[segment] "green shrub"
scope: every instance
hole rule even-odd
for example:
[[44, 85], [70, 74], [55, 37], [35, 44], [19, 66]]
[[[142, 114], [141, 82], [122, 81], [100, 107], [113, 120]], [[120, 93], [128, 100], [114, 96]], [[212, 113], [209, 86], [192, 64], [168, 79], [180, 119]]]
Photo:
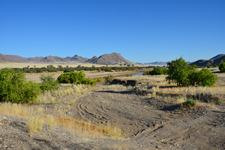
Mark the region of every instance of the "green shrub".
[[114, 76], [109, 74], [109, 76], [108, 74], [105, 78], [105, 82], [108, 83], [112, 82], [114, 80]]
[[180, 59], [173, 60], [172, 62], [168, 62], [168, 75], [166, 78], [166, 79], [169, 83], [173, 82], [177, 83], [178, 86], [188, 86], [192, 85], [195, 86], [195, 85], [200, 86], [213, 86], [216, 82], [218, 80], [217, 76], [208, 70], [203, 68], [201, 71], [197, 71], [195, 67], [193, 66], [189, 66], [188, 63], [183, 60], [183, 58], [178, 58]]
[[92, 86], [97, 84], [98, 83], [94, 80], [88, 79], [90, 78], [85, 78], [85, 74], [81, 71], [82, 72], [77, 73], [79, 72], [70, 72], [62, 74], [57, 78], [57, 81], [60, 83], [65, 83], [80, 84], [85, 84], [90, 85]]
[[224, 62], [219, 65], [219, 69], [221, 72], [225, 72], [225, 62]]
[[55, 68], [48, 68], [47, 71], [50, 72], [56, 72], [59, 71]]
[[25, 73], [23, 72], [17, 72], [13, 69], [7, 68], [5, 68], [0, 70], [0, 102], [4, 102], [23, 103], [28, 103], [32, 102], [35, 103], [37, 99], [37, 98], [41, 91], [40, 88], [37, 83], [30, 81], [28, 83], [25, 77]]
[[144, 72], [144, 75], [164, 75], [168, 74], [168, 73], [167, 69], [158, 67], [153, 67], [155, 68], [151, 71]]
[[184, 107], [189, 108], [197, 106], [196, 105], [196, 101], [191, 99], [188, 100], [183, 103], [183, 104]]
[[217, 75], [214, 74], [207, 69], [202, 69], [202, 70], [198, 72], [197, 76], [196, 83], [198, 86], [207, 86], [211, 87], [215, 84], [218, 79]]
[[103, 80], [102, 76], [101, 78], [94, 78], [94, 82], [95, 81], [98, 83], [103, 81]]
[[55, 90], [59, 88], [59, 85], [58, 80], [57, 82], [53, 76], [55, 75], [42, 75], [41, 74], [40, 79], [42, 82], [40, 85], [40, 87], [42, 91], [49, 90]]

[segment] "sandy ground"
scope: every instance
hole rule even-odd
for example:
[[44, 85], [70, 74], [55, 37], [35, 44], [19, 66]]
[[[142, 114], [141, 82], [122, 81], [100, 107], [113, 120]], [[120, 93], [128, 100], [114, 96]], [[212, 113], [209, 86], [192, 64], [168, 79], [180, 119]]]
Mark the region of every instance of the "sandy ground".
[[[104, 77], [108, 75], [109, 74], [110, 74], [116, 77], [124, 76], [133, 74], [140, 73], [140, 71], [124, 71], [122, 72], [110, 72], [94, 73], [85, 73], [87, 78], [91, 78], [92, 79], [98, 77]], [[40, 74], [33, 74], [31, 75], [26, 75], [26, 78], [29, 80], [35, 81], [35, 82], [39, 83], [41, 82], [39, 76], [40, 78]], [[54, 74], [55, 79], [57, 79], [60, 74]]]
[[68, 100], [75, 97], [72, 95], [62, 96], [63, 103], [57, 104], [47, 104], [43, 106], [50, 110], [54, 109], [56, 105], [58, 105], [66, 110], [66, 114], [70, 117], [92, 123], [98, 125], [105, 125], [109, 124], [121, 128], [123, 136], [119, 139], [105, 136], [97, 139], [83, 138], [78, 134], [75, 135], [59, 126], [56, 127], [58, 128], [50, 129], [44, 124], [43, 130], [34, 134], [29, 134], [26, 127], [26, 118], [6, 115], [1, 115], [0, 128], [0, 149], [53, 149], [98, 150], [123, 150], [127, 149], [134, 150], [141, 149], [145, 150], [156, 149], [172, 150], [176, 149], [183, 150], [204, 150], [208, 149], [213, 150], [225, 149], [225, 106], [223, 105], [218, 106], [202, 105], [192, 109], [181, 109], [179, 105], [167, 100], [162, 97], [151, 98], [134, 94], [127, 88], [122, 88], [112, 87], [105, 85], [95, 87], [97, 90], [91, 90], [85, 95], [80, 97], [76, 100], [76, 104], [72, 106], [68, 110]]
[[[75, 93], [58, 97], [61, 103], [49, 103], [37, 105], [31, 105], [31, 107], [42, 107], [54, 114], [58, 111], [56, 108], [60, 108], [68, 117], [98, 125], [117, 127], [122, 130], [122, 136], [117, 138], [108, 136], [93, 137], [91, 134], [84, 135], [75, 133], [60, 126], [51, 129], [44, 123], [42, 131], [30, 134], [27, 129], [27, 118], [10, 115], [0, 114], [0, 149], [37, 150], [95, 150], [156, 150], [160, 149], [167, 150], [220, 150], [225, 149], [225, 104], [217, 105], [209, 103], [204, 103], [204, 99], [198, 101], [198, 105], [194, 108], [187, 109], [183, 108], [173, 97], [163, 97], [159, 96], [149, 98], [148, 96], [138, 95], [133, 92], [131, 87], [127, 87], [119, 85], [99, 85], [91, 87], [85, 95], [77, 96]], [[224, 81], [225, 75], [220, 75], [220, 81]], [[71, 99], [76, 101], [74, 105], [69, 104]], [[108, 73], [103, 73], [98, 76], [106, 75]]]

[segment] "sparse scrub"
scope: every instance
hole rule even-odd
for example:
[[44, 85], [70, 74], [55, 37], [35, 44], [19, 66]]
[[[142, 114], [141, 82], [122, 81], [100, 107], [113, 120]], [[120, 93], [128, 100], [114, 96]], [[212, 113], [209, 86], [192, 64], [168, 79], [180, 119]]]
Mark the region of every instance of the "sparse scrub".
[[156, 97], [156, 88], [154, 87], [151, 89], [153, 90], [152, 95], [152, 97]]
[[55, 104], [55, 97], [52, 97], [50, 98], [51, 104]]
[[183, 103], [183, 107], [187, 108], [191, 108], [196, 106], [196, 101], [192, 99], [190, 99], [188, 100]]
[[82, 94], [85, 95], [87, 92], [87, 88], [86, 88], [82, 90]]
[[69, 104], [71, 105], [75, 105], [76, 101], [77, 100], [70, 100]]
[[59, 85], [58, 80], [57, 82], [53, 76], [53, 73], [52, 75], [48, 74], [49, 75], [43, 75], [43, 73], [40, 77], [40, 78], [42, 82], [40, 85], [40, 87], [42, 91], [49, 90], [57, 90], [59, 87]]
[[55, 117], [52, 115], [48, 115], [46, 120], [47, 120], [50, 130], [51, 129], [55, 126]]

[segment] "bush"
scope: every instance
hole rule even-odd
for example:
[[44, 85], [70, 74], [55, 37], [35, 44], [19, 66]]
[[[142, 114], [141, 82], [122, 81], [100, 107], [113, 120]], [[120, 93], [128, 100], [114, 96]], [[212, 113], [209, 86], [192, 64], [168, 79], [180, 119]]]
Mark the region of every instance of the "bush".
[[59, 71], [55, 68], [48, 68], [47, 71], [50, 72], [56, 72]]
[[28, 83], [25, 77], [25, 73], [23, 72], [17, 72], [13, 69], [6, 68], [0, 70], [0, 102], [4, 102], [23, 103], [28, 103], [32, 102], [35, 103], [37, 99], [37, 98], [41, 91], [40, 88], [37, 83], [30, 81]]
[[195, 67], [193, 66], [189, 66], [187, 62], [186, 62], [181, 58], [179, 59], [173, 60], [173, 61], [168, 63], [169, 68], [168, 71], [168, 77], [166, 77], [166, 79], [169, 83], [173, 82], [177, 83], [178, 86], [189, 86], [191, 85], [196, 86], [194, 85], [201, 86], [213, 86], [216, 82], [218, 80], [217, 76], [208, 70], [203, 68], [201, 71], [197, 71]]
[[58, 81], [56, 81], [54, 77], [52, 76], [54, 75], [41, 75], [40, 78], [42, 82], [40, 85], [40, 87], [42, 91], [49, 90], [55, 90], [59, 88], [59, 84]]
[[188, 100], [183, 103], [183, 104], [184, 107], [189, 108], [197, 106], [196, 105], [196, 101], [191, 99]]
[[185, 62], [185, 61], [181, 56], [180, 58], [167, 63], [168, 67], [168, 77], [167, 75], [166, 79], [168, 82], [169, 83], [174, 82], [179, 86], [188, 86], [190, 83], [188, 78], [190, 73], [190, 71], [192, 71], [196, 69], [192, 66], [189, 66], [187, 62]]
[[103, 81], [102, 77], [98, 78], [94, 78], [94, 82], [95, 81], [98, 83]]
[[153, 67], [155, 68], [151, 71], [144, 72], [144, 75], [164, 75], [168, 74], [168, 73], [167, 69], [158, 67]]
[[97, 82], [88, 78], [85, 78], [85, 74], [82, 72], [76, 73], [78, 72], [70, 72], [62, 74], [57, 78], [57, 80], [60, 84], [61, 83], [65, 83], [80, 84], [85, 84], [90, 85], [92, 86], [97, 84]]
[[112, 82], [114, 80], [114, 76], [109, 74], [109, 76], [108, 74], [105, 78], [105, 82], [108, 83]]
[[224, 62], [219, 65], [219, 69], [221, 72], [225, 72], [225, 62]]
[[203, 69], [197, 73], [197, 79], [195, 81], [198, 86], [207, 86], [211, 87], [215, 84], [218, 79], [218, 77], [207, 69]]

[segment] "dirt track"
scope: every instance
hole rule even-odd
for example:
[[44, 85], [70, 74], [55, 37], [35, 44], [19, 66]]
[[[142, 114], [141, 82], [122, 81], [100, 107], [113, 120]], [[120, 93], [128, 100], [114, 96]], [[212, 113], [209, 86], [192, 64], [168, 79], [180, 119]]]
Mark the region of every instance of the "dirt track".
[[[123, 148], [136, 149], [152, 149], [156, 148], [161, 149], [191, 149], [189, 150], [198, 149], [225, 149], [225, 107], [220, 106], [216, 107], [208, 106], [200, 106], [194, 109], [190, 109], [184, 110], [179, 108], [179, 106], [167, 102], [162, 98], [149, 98], [135, 95], [127, 91], [116, 91], [112, 90], [100, 91], [92, 93], [80, 98], [75, 107], [71, 113], [73, 118], [82, 119], [86, 121], [90, 120], [96, 124], [102, 123], [107, 124], [108, 123], [119, 126], [122, 130], [125, 137], [130, 139], [125, 141], [121, 141], [121, 145], [128, 145]], [[113, 145], [107, 145], [107, 147], [113, 147]]]
[[[93, 124], [100, 125], [98, 124], [117, 126], [122, 130], [123, 138], [117, 139], [109, 137], [105, 137], [95, 140], [88, 140], [78, 141], [79, 135], [71, 136], [71, 133], [59, 127], [49, 130], [45, 124], [43, 131], [31, 135], [27, 132], [25, 120], [18, 117], [3, 116], [0, 136], [0, 149], [6, 149], [10, 148], [9, 145], [15, 145], [11, 149], [72, 149], [83, 150], [128, 149], [136, 150], [141, 149], [147, 150], [154, 149], [175, 150], [173, 149], [197, 150], [199, 149], [204, 150], [208, 149], [212, 150], [225, 149], [225, 105], [218, 106], [218, 105], [213, 106], [206, 104], [202, 104], [192, 109], [181, 109], [180, 105], [176, 104], [172, 101], [168, 101], [162, 97], [150, 98], [132, 93], [130, 89], [125, 87], [101, 85], [102, 86], [96, 86], [85, 95], [76, 99], [75, 105], [68, 105], [68, 100], [75, 97], [73, 95], [69, 95], [62, 97], [63, 103], [57, 104], [48, 104], [43, 106], [51, 110], [56, 105], [58, 105], [66, 111], [65, 113], [70, 117], [89, 122], [90, 120]], [[8, 148], [5, 147], [6, 144]]]

